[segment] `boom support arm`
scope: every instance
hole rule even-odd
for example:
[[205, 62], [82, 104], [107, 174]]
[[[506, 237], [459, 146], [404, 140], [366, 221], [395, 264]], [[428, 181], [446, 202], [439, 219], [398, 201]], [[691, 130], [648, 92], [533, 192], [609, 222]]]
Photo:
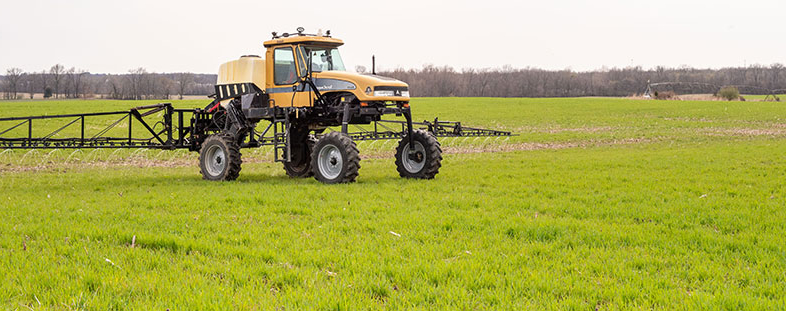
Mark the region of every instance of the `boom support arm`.
[[[133, 108], [128, 111], [122, 111], [42, 116], [0, 118], [0, 149], [65, 149], [88, 148], [132, 148], [173, 149], [186, 148], [193, 151], [199, 150], [201, 144], [208, 135], [224, 131], [234, 133], [242, 147], [247, 148], [282, 144], [270, 129], [277, 124], [287, 127], [289, 117], [297, 108], [279, 107], [272, 113], [276, 116], [261, 134], [256, 131], [256, 124], [247, 121], [238, 109], [229, 108], [226, 116], [232, 120], [219, 127], [214, 119], [217, 114], [199, 109], [175, 109], [168, 103]], [[433, 121], [413, 122], [409, 108], [386, 108], [386, 113], [401, 113], [407, 121], [391, 120], [373, 121], [367, 125], [343, 124], [341, 130], [356, 141], [371, 140], [396, 139], [413, 136], [412, 131], [417, 128], [427, 130], [437, 137], [479, 137], [512, 136], [511, 132], [462, 126], [460, 122], [441, 121], [437, 119]], [[44, 122], [54, 122], [60, 125], [53, 130], [39, 131], [35, 127], [41, 127]], [[92, 131], [97, 126], [101, 129]], [[36, 135], [37, 131], [45, 134]]]

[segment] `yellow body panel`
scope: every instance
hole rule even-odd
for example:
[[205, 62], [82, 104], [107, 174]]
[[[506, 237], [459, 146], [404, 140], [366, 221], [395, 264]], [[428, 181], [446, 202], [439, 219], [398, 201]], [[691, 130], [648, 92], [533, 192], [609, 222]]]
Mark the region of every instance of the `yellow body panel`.
[[[316, 97], [312, 93], [308, 92], [287, 92], [285, 93], [275, 93], [269, 94], [270, 99], [273, 106], [282, 107], [310, 107], [314, 97]], [[293, 94], [296, 98], [292, 99]]]
[[347, 81], [356, 84], [356, 89], [351, 92], [361, 101], [409, 101], [409, 97], [376, 97], [365, 93], [365, 90], [369, 87], [373, 90], [375, 86], [391, 86], [408, 87], [408, 84], [401, 81], [389, 78], [371, 75], [360, 74], [340, 71], [327, 71], [323, 72], [314, 73], [314, 78], [327, 78]]
[[[274, 84], [274, 48], [268, 48], [266, 54], [266, 59], [270, 60], [266, 64], [266, 90], [270, 98], [271, 106], [286, 107], [310, 107], [312, 104], [314, 95], [309, 92], [294, 92], [294, 86], [298, 83], [284, 84]], [[294, 51], [296, 46], [285, 45], [278, 45], [277, 48], [284, 47], [291, 47]], [[298, 61], [296, 61], [296, 72], [300, 72], [300, 65]], [[300, 55], [296, 55], [296, 59], [300, 57]]]

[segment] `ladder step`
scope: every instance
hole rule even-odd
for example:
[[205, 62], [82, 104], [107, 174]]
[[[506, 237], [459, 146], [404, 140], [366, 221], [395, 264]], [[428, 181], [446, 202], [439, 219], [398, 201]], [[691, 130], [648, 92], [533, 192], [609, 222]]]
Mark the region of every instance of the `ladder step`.
[[276, 118], [273, 119], [273, 125], [274, 129], [273, 138], [274, 149], [273, 147], [274, 155], [274, 161], [279, 162], [287, 162], [291, 161], [291, 153], [289, 141], [288, 142], [290, 127], [288, 115], [289, 114], [285, 114], [285, 117], [280, 119]]

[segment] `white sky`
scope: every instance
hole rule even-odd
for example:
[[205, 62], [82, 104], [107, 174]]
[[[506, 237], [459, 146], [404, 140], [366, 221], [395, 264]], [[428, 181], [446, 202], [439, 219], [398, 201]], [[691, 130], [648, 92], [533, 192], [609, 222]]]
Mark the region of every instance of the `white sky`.
[[582, 70], [639, 65], [649, 68], [659, 65], [674, 67], [685, 65], [703, 68], [714, 68], [752, 64], [786, 63], [786, 1], [782, 0], [658, 0], [644, 1], [634, 0], [442, 1], [411, 0], [389, 1], [281, 1], [123, 0], [0, 0], [0, 75], [8, 68], [19, 67], [26, 71], [41, 71], [57, 63], [98, 73], [126, 73], [130, 68], [143, 67], [152, 72], [181, 72], [215, 73], [219, 64], [245, 54], [263, 54], [262, 42], [269, 39], [271, 31], [292, 32], [301, 25], [309, 32], [330, 28], [334, 36], [345, 40], [341, 53], [349, 70], [358, 65], [370, 66], [371, 54], [376, 54], [378, 68], [419, 68], [425, 64], [450, 65], [457, 69], [510, 66]]

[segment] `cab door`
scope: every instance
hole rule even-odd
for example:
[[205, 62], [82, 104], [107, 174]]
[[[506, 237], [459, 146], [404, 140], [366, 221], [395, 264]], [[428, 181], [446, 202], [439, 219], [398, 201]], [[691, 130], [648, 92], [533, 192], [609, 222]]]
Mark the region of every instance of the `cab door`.
[[[305, 91], [301, 91], [302, 87], [299, 83], [299, 74], [300, 70], [296, 54], [296, 48], [293, 46], [276, 46], [268, 49], [266, 57], [269, 59], [267, 71], [267, 91], [274, 106], [281, 107], [304, 107], [311, 106], [310, 94], [308, 86]], [[297, 91], [293, 88], [297, 85]]]

